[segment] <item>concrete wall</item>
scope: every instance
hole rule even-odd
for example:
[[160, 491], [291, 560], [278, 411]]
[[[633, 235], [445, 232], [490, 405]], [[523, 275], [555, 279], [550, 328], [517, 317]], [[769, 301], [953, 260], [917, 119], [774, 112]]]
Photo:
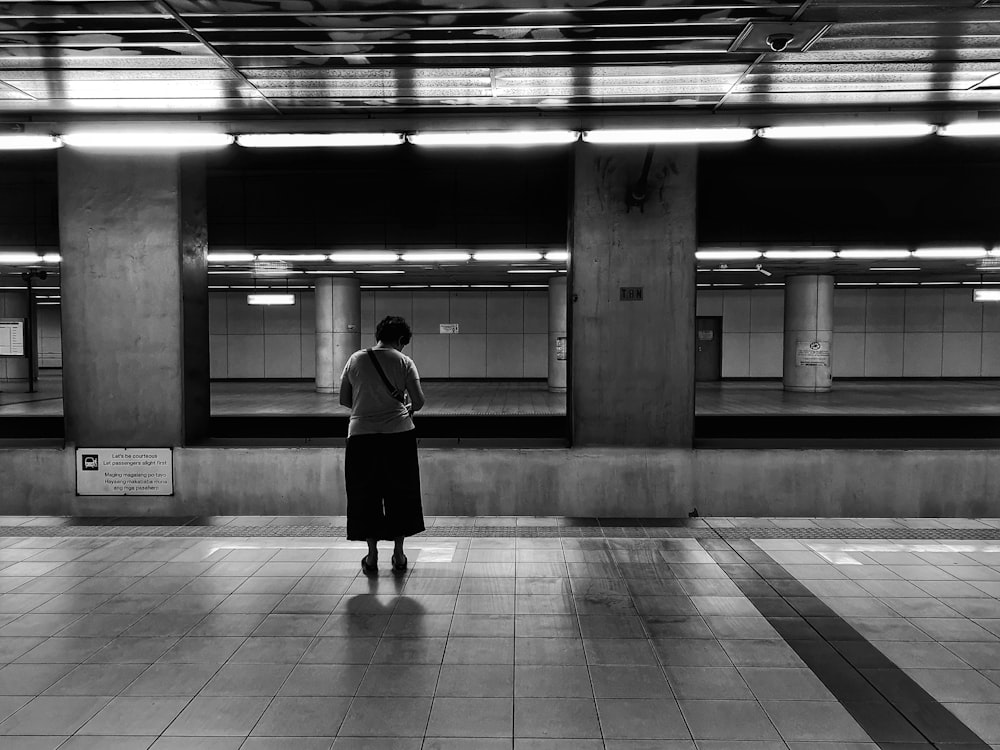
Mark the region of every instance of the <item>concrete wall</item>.
[[[833, 377], [1000, 377], [1000, 304], [974, 303], [971, 288], [838, 289], [834, 293]], [[783, 290], [698, 290], [697, 315], [723, 317], [722, 377], [782, 377]]]
[[[998, 515], [995, 499], [1000, 489], [1000, 468], [994, 450], [711, 450], [595, 448], [531, 450], [497, 449], [420, 449], [424, 513], [431, 515], [529, 515], [679, 517], [695, 506], [702, 515], [772, 516], [977, 517]], [[174, 450], [175, 496], [99, 498], [75, 496], [74, 454], [71, 450], [27, 448], [0, 449], [0, 514], [133, 515], [345, 514], [342, 448], [187, 448]]]
[[[547, 378], [548, 291], [543, 289], [493, 291], [383, 290], [362, 291], [362, 345], [373, 342], [377, 321], [388, 315], [401, 315], [408, 320], [415, 335], [406, 352], [413, 357], [423, 378]], [[246, 292], [213, 292], [210, 296], [211, 377], [220, 378], [311, 378], [315, 376], [315, 326], [314, 293], [310, 291], [297, 292], [295, 306], [251, 306], [246, 303]], [[459, 323], [459, 334], [440, 334], [440, 323]]]

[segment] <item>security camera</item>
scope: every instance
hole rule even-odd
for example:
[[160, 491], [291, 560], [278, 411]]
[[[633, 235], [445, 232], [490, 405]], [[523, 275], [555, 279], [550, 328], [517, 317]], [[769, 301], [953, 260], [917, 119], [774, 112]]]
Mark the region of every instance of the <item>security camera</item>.
[[781, 32], [768, 35], [765, 40], [765, 42], [770, 49], [775, 52], [783, 52], [794, 39], [794, 34], [785, 32]]

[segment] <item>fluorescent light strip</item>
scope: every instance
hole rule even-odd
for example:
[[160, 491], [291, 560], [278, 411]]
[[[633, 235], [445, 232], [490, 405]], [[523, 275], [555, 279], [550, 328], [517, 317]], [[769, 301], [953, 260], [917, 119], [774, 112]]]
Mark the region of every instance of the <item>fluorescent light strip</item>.
[[547, 130], [522, 131], [505, 131], [426, 132], [407, 135], [407, 140], [413, 145], [439, 147], [502, 146], [560, 145], [575, 142], [580, 134], [575, 131]]
[[506, 271], [509, 274], [555, 274], [559, 271], [555, 269], [511, 269]]
[[207, 253], [207, 260], [209, 263], [246, 262], [250, 262], [254, 260], [254, 255], [249, 253]]
[[973, 302], [1000, 301], [1000, 290], [994, 289], [973, 289]]
[[868, 260], [881, 259], [908, 258], [912, 255], [909, 250], [896, 249], [872, 250], [867, 250], [859, 249], [855, 250], [847, 249], [843, 249], [838, 252], [838, 257], [845, 259], [870, 259]]
[[242, 134], [236, 136], [237, 144], [244, 147], [257, 148], [297, 148], [390, 146], [399, 145], [404, 142], [404, 134], [394, 132], [365, 133], [264, 133]]
[[247, 303], [251, 305], [294, 305], [295, 301], [293, 294], [247, 294]]
[[915, 250], [912, 255], [917, 258], [928, 259], [960, 259], [967, 258], [971, 259], [987, 257], [987, 252], [985, 248], [977, 247], [930, 247]]
[[373, 251], [371, 252], [360, 251], [358, 252], [334, 252], [326, 257], [331, 261], [336, 262], [369, 263], [396, 262], [400, 259], [398, 253]]
[[935, 125], [920, 123], [888, 123], [848, 124], [835, 124], [795, 126], [778, 126], [759, 128], [756, 133], [759, 137], [771, 139], [851, 139], [920, 137], [935, 133]]
[[401, 257], [404, 262], [445, 262], [468, 261], [471, 257], [470, 253], [456, 252], [418, 252], [404, 253]]
[[20, 253], [4, 253], [0, 252], [0, 264], [31, 264], [43, 262], [42, 256], [36, 254]]
[[220, 133], [187, 133], [172, 131], [102, 131], [100, 132], [83, 132], [64, 134], [61, 139], [68, 146], [79, 148], [126, 150], [130, 149], [147, 150], [192, 149], [219, 148], [230, 145], [234, 139], [232, 135]]
[[10, 135], [8, 136], [0, 136], [0, 150], [46, 150], [59, 148], [63, 146], [63, 142], [59, 137], [46, 135]]
[[550, 251], [544, 253], [544, 259], [547, 261], [564, 262], [569, 260], [569, 251]]
[[762, 253], [758, 251], [746, 250], [702, 250], [694, 252], [697, 260], [750, 260], [762, 257]]
[[264, 261], [289, 261], [316, 262], [326, 260], [328, 256], [324, 254], [262, 254], [256, 256], [255, 260]]
[[957, 137], [995, 137], [1000, 136], [1000, 120], [992, 120], [990, 121], [974, 121], [954, 123], [941, 126], [937, 129], [937, 134], [942, 136]]
[[509, 286], [512, 288], [529, 288], [548, 289], [548, 285], [542, 284], [513, 284]]
[[473, 259], [479, 261], [538, 261], [542, 259], [542, 254], [538, 252], [520, 251], [481, 251], [472, 253]]
[[763, 252], [766, 259], [781, 260], [818, 260], [831, 259], [837, 256], [834, 251], [814, 250], [771, 250]]
[[61, 263], [61, 255], [57, 253], [47, 253], [42, 256], [42, 261], [46, 263]]
[[304, 272], [307, 274], [322, 275], [349, 275], [355, 273], [351, 270], [305, 270]]
[[867, 270], [872, 271], [919, 271], [922, 269], [919, 267], [871, 267]]
[[675, 129], [608, 129], [584, 131], [581, 138], [584, 142], [597, 144], [699, 143], [728, 142], [740, 142], [752, 139], [756, 132], [751, 128], [679, 128]]
[[357, 270], [354, 272], [358, 274], [379, 275], [394, 275], [403, 274], [406, 272], [402, 270]]

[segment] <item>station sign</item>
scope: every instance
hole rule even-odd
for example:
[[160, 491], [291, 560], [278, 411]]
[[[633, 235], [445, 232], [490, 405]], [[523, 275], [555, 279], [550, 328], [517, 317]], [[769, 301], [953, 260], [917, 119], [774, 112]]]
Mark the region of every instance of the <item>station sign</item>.
[[24, 343], [25, 322], [23, 319], [9, 318], [0, 318], [0, 356], [15, 357], [25, 356]]
[[78, 448], [76, 454], [77, 495], [146, 495], [161, 496], [173, 494], [173, 471], [172, 448]]

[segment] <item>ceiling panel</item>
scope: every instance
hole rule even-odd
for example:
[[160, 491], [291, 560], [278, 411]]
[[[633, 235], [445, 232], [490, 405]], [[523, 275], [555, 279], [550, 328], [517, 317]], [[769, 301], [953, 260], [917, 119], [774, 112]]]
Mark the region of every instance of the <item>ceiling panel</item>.
[[[720, 2], [705, 0], [654, 2], [511, 0], [167, 0], [152, 2], [126, 0], [0, 2], [0, 85], [0, 113], [21, 114], [56, 112], [158, 113], [335, 112], [346, 108], [376, 112], [544, 110], [548, 112], [655, 112], [657, 107], [705, 112], [851, 110], [862, 108], [976, 106], [995, 103], [1000, 62], [1000, 3], [962, 0], [945, 3], [920, 0]], [[774, 52], [763, 45], [769, 27], [817, 37], [797, 52]], [[751, 23], [754, 43], [746, 44]]]

